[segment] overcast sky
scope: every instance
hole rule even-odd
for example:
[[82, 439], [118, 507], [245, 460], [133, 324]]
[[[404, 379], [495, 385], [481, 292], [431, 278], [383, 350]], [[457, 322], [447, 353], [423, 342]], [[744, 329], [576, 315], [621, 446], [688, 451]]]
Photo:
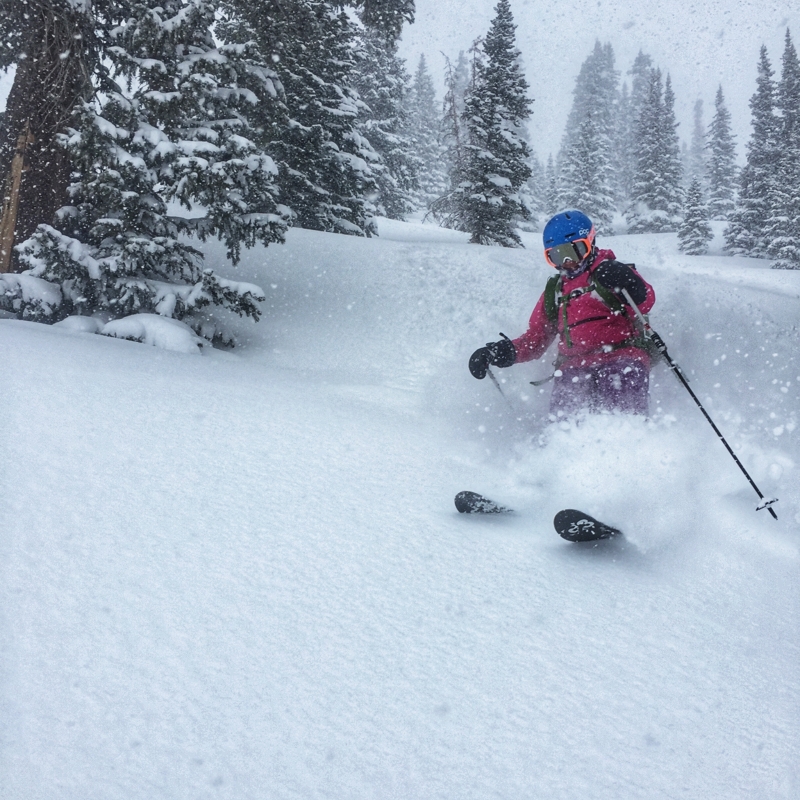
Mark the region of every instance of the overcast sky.
[[[755, 90], [756, 70], [760, 45], [766, 43], [773, 67], [779, 76], [786, 28], [790, 27], [795, 46], [800, 50], [800, 2], [796, 0], [704, 0], [659, 0], [643, 3], [639, 0], [590, 0], [580, 5], [552, 0], [510, 0], [517, 27], [517, 39], [535, 103], [530, 126], [534, 147], [542, 160], [558, 150], [577, 72], [597, 40], [612, 43], [618, 71], [627, 72], [639, 49], [651, 55], [655, 64], [672, 75], [681, 138], [690, 139], [693, 107], [697, 98], [703, 98], [706, 124], [710, 121], [717, 87], [721, 82], [738, 140], [741, 158], [750, 132], [749, 99]], [[454, 61], [461, 49], [467, 50], [474, 39], [487, 33], [497, 0], [416, 0], [416, 23], [405, 28], [400, 51], [413, 75], [421, 52], [425, 54], [440, 95], [443, 89], [444, 52]]]

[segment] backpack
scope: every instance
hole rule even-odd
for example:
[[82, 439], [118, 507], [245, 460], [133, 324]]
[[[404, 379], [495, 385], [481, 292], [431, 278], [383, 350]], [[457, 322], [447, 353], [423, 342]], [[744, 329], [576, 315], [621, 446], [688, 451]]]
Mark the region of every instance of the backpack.
[[[559, 310], [563, 308], [564, 336], [567, 347], [572, 347], [572, 342], [567, 321], [567, 307], [570, 299], [594, 291], [610, 309], [614, 315], [625, 314], [625, 306], [614, 293], [604, 286], [594, 281], [591, 275], [586, 286], [567, 295], [562, 294], [563, 277], [560, 273], [549, 277], [544, 292], [544, 308], [547, 319], [552, 325], [557, 325], [558, 321]], [[646, 352], [653, 363], [660, 359], [662, 355], [649, 336], [647, 336], [638, 319], [634, 319], [634, 323], [637, 329], [637, 335], [614, 345], [612, 349], [619, 349], [623, 347], [634, 346]], [[629, 267], [634, 268], [635, 264], [624, 264]]]

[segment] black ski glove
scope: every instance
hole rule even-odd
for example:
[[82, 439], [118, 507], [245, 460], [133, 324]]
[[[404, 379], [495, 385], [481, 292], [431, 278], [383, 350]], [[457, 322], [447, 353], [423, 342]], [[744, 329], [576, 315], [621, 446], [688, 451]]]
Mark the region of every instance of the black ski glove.
[[501, 368], [513, 365], [516, 360], [516, 350], [510, 339], [501, 333], [503, 339], [480, 348], [473, 353], [469, 361], [469, 370], [475, 379], [485, 379], [489, 365], [493, 365]]
[[616, 261], [605, 261], [592, 274], [592, 278], [599, 284], [617, 295], [622, 302], [627, 302], [621, 292], [623, 288], [627, 290], [636, 305], [643, 303], [647, 296], [647, 290], [644, 282], [638, 274], [629, 265]]

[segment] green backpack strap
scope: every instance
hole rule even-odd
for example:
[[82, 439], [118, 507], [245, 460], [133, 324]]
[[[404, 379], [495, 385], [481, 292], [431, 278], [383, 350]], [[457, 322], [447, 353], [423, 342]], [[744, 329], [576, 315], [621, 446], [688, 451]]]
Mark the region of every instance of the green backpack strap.
[[[553, 275], [548, 280], [544, 292], [544, 304], [546, 317], [551, 324], [557, 324], [559, 308], [562, 304], [557, 296], [561, 286], [561, 275]], [[623, 313], [624, 309], [623, 303], [609, 290], [592, 279], [586, 290], [596, 292], [606, 305], [616, 314]]]
[[592, 290], [597, 293], [606, 305], [611, 309], [614, 314], [620, 314], [624, 313], [624, 304], [608, 289], [592, 279], [591, 280]]
[[560, 287], [561, 276], [557, 274], [550, 277], [547, 282], [544, 292], [544, 306], [546, 317], [551, 324], [557, 324], [558, 312], [558, 303], [556, 299], [556, 294]]

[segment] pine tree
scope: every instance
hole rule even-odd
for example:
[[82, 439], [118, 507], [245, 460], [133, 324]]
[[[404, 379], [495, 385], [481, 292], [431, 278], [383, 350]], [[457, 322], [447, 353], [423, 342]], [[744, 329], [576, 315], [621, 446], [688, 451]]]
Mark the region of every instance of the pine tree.
[[560, 155], [560, 159], [563, 164], [561, 179], [569, 187], [567, 192], [561, 186], [560, 197], [560, 206], [580, 209], [592, 219], [599, 233], [613, 233], [613, 220], [615, 208], [615, 201], [612, 185], [612, 165], [610, 159], [610, 144], [608, 136], [602, 132], [602, 126], [596, 122], [597, 114], [589, 110], [578, 123], [568, 150]]
[[630, 206], [626, 214], [630, 233], [675, 231], [680, 223], [683, 198], [679, 143], [676, 131], [677, 125], [674, 114], [674, 96], [668, 76], [663, 89], [660, 69], [653, 69], [650, 73], [647, 91], [639, 116], [635, 145], [637, 168]]
[[707, 164], [706, 133], [703, 121], [703, 99], [698, 99], [695, 103], [693, 111], [693, 125], [691, 141], [688, 152], [688, 161], [684, 176], [688, 186], [696, 177], [705, 192], [707, 178]]
[[[271, 64], [278, 77], [277, 95], [283, 106], [284, 119], [275, 119], [272, 108], [266, 107], [260, 142], [279, 167], [278, 183], [282, 203], [292, 209], [294, 226], [361, 236], [374, 234], [374, 206], [369, 198], [376, 189], [372, 167], [381, 161], [358, 126], [358, 114], [363, 106], [353, 85], [357, 56], [357, 22], [333, 0], [264, 0], [256, 4], [248, 0], [220, 0], [226, 18], [220, 28], [224, 40], [239, 43], [254, 42], [266, 63]], [[259, 114], [260, 106], [254, 107], [253, 114]]]
[[440, 123], [435, 91], [432, 79], [427, 66], [425, 56], [421, 55], [411, 88], [409, 123], [415, 153], [421, 161], [419, 176], [419, 188], [417, 196], [417, 205], [422, 208], [427, 208], [430, 203], [446, 191], [447, 181], [444, 158], [445, 149], [439, 138]]
[[663, 150], [664, 156], [665, 196], [665, 207], [668, 214], [672, 214], [675, 222], [681, 219], [684, 200], [682, 164], [680, 158], [680, 141], [677, 131], [679, 124], [676, 120], [675, 111], [675, 95], [672, 87], [671, 78], [668, 73], [665, 81], [662, 131], [664, 142]]
[[462, 119], [470, 80], [469, 62], [464, 51], [460, 51], [455, 67], [446, 57], [445, 76], [445, 89], [440, 126], [440, 139], [445, 146], [449, 173], [453, 164], [463, 162], [463, 149], [466, 137]]
[[735, 155], [735, 139], [731, 131], [731, 118], [724, 101], [721, 85], [717, 91], [715, 101], [715, 114], [709, 127], [707, 148], [708, 152], [707, 175], [709, 213], [712, 219], [725, 220], [734, 207], [736, 174]]
[[688, 189], [687, 180], [690, 185], [691, 181], [690, 174], [691, 170], [690, 151], [689, 146], [685, 141], [681, 140], [680, 147], [680, 157], [682, 168], [682, 172], [684, 189]]
[[778, 149], [777, 132], [779, 120], [775, 112], [775, 95], [776, 89], [766, 47], [761, 45], [758, 67], [757, 90], [750, 100], [752, 132], [747, 148], [746, 163], [739, 176], [739, 189], [736, 207], [729, 217], [729, 223], [725, 230], [726, 250], [733, 254], [762, 256], [767, 252], [768, 239], [767, 235], [768, 223], [774, 201], [775, 173], [780, 157]]
[[415, 5], [415, 0], [353, 0], [352, 5], [359, 10], [362, 19], [365, 25], [378, 32], [388, 41], [396, 43], [400, 36], [404, 23], [414, 23]]
[[627, 82], [623, 81], [616, 99], [615, 114], [615, 124], [612, 137], [613, 155], [613, 185], [618, 208], [623, 209], [626, 205], [632, 183], [630, 163], [630, 146], [633, 126], [631, 119], [632, 109], [629, 88]]
[[367, 29], [361, 35], [362, 48], [355, 76], [355, 86], [362, 101], [358, 125], [380, 158], [380, 162], [373, 165], [377, 191], [375, 202], [377, 213], [393, 219], [403, 219], [414, 210], [422, 163], [415, 150], [409, 116], [409, 78], [403, 62], [398, 58], [396, 44], [386, 39], [381, 32]]
[[708, 211], [703, 200], [702, 188], [699, 178], [695, 176], [690, 185], [686, 197], [683, 221], [678, 231], [679, 249], [690, 255], [701, 255], [707, 252], [708, 244], [714, 236], [708, 223]]
[[[287, 221], [275, 200], [275, 164], [248, 139], [249, 127], [242, 109], [254, 103], [254, 93], [238, 85], [238, 76], [248, 72], [246, 49], [217, 47], [211, 36], [215, 8], [208, 0], [151, 0], [151, 5], [140, 4], [126, 23], [113, 31], [118, 46], [106, 51], [117, 72], [134, 89], [130, 95], [111, 87], [92, 104], [84, 104], [79, 124], [65, 142], [76, 168], [76, 179], [70, 187], [72, 205], [61, 210], [59, 227], [40, 226], [35, 235], [20, 247], [22, 262], [33, 275], [59, 285], [64, 299], [54, 315], [80, 314], [116, 318], [143, 311], [186, 321], [200, 334], [212, 340], [231, 341], [208, 308], [216, 304], [257, 319], [260, 314], [256, 301], [262, 298], [258, 287], [224, 280], [202, 266], [201, 254], [184, 240], [184, 236], [218, 236], [227, 244], [229, 258], [237, 260], [242, 246], [282, 240]], [[166, 211], [170, 200], [206, 214], [181, 218]], [[22, 315], [36, 314], [37, 310], [21, 308]]]
[[531, 174], [526, 183], [521, 187], [520, 194], [522, 201], [528, 209], [530, 216], [529, 220], [520, 222], [520, 227], [524, 230], [536, 231], [541, 229], [541, 218], [545, 213], [545, 200], [547, 192], [547, 185], [545, 168], [539, 158], [531, 151], [529, 162]]
[[660, 230], [659, 224], [650, 221], [654, 210], [660, 205], [661, 165], [662, 159], [661, 146], [662, 89], [660, 70], [651, 68], [645, 96], [638, 111], [633, 151], [636, 158], [636, 169], [631, 190], [631, 204], [626, 214], [629, 232], [634, 233]]
[[493, 21], [483, 46], [484, 60], [476, 61], [474, 81], [465, 105], [464, 118], [468, 134], [464, 180], [460, 185], [459, 200], [465, 226], [471, 234], [471, 243], [492, 244], [513, 247], [522, 245], [514, 226], [515, 220], [527, 218], [528, 212], [519, 195], [520, 188], [530, 176], [529, 152], [521, 129], [529, 115], [531, 102], [526, 95], [528, 87], [518, 61], [519, 54], [515, 44], [515, 27], [508, 0], [498, 0]]
[[40, 223], [52, 224], [57, 210], [66, 202], [71, 169], [68, 153], [61, 144], [61, 137], [74, 122], [74, 116], [81, 103], [92, 97], [94, 86], [104, 77], [105, 65], [102, 55], [110, 29], [128, 16], [130, 4], [125, 0], [95, 0], [91, 3], [64, 0], [0, 0], [0, 71], [15, 66], [15, 75], [7, 100], [0, 133], [0, 185], [5, 185], [20, 135], [29, 134], [25, 155], [26, 171], [21, 186], [14, 230], [16, 243], [20, 243], [33, 233]]
[[632, 112], [631, 117], [635, 124], [638, 120], [646, 103], [653, 70], [652, 57], [640, 50], [637, 55], [628, 73], [631, 77], [630, 103]]
[[617, 180], [617, 191], [623, 204], [629, 204], [633, 195], [633, 188], [637, 173], [637, 132], [639, 128], [642, 109], [645, 103], [652, 65], [652, 58], [640, 50], [635, 59], [628, 73], [631, 77], [630, 93], [627, 92], [627, 85], [623, 85], [623, 91], [620, 97], [615, 139]]
[[583, 63], [573, 91], [573, 104], [567, 122], [560, 160], [564, 167], [561, 177], [561, 203], [563, 207], [579, 208], [591, 217], [600, 233], [610, 233], [616, 206], [614, 175], [615, 106], [617, 92], [618, 74], [614, 68], [614, 55], [610, 44], [603, 46], [596, 40], [593, 52]]
[[543, 200], [543, 207], [545, 215], [549, 218], [556, 214], [560, 208], [558, 184], [558, 171], [552, 155], [550, 153], [545, 169], [545, 192]]
[[776, 105], [781, 115], [778, 133], [778, 149], [780, 159], [777, 165], [771, 212], [768, 222], [769, 252], [773, 259], [773, 268], [788, 269], [800, 269], [800, 118], [800, 60], [787, 29], [782, 60], [782, 71], [776, 94]]
[[[521, 186], [519, 192], [519, 200], [527, 210], [527, 214], [518, 218], [516, 223], [520, 230], [531, 232], [540, 231], [542, 227], [540, 220], [543, 210], [543, 199], [545, 191], [544, 166], [538, 157], [531, 139], [530, 130], [527, 124], [519, 126], [519, 134], [523, 138], [529, 154], [527, 162], [530, 169], [530, 176]], [[524, 60], [520, 54], [517, 61], [520, 70], [524, 75], [525, 69]]]
[[444, 193], [430, 203], [431, 214], [444, 227], [464, 230], [460, 200], [460, 187], [465, 178], [466, 160], [467, 132], [463, 117], [469, 81], [468, 63], [464, 52], [460, 51], [455, 68], [446, 56], [445, 79], [445, 91], [440, 128], [440, 141], [444, 149], [444, 159], [447, 177]]

